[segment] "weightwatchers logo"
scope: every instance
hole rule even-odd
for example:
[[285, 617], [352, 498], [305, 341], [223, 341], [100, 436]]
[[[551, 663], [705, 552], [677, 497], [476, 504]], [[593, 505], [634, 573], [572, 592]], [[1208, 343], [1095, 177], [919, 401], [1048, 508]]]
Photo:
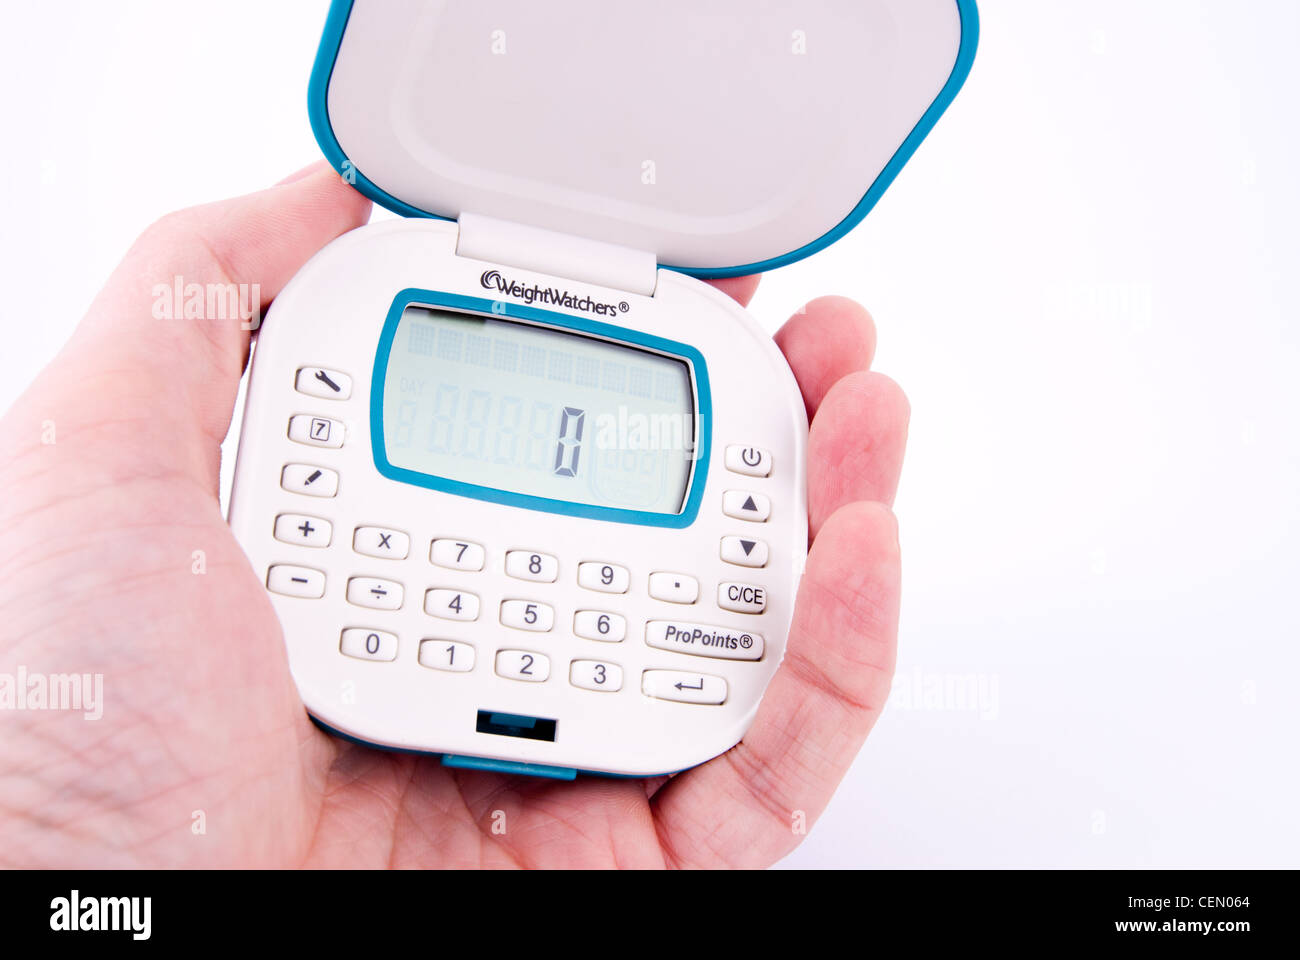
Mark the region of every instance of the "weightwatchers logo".
[[497, 270], [493, 269], [484, 272], [480, 278], [481, 287], [494, 290], [499, 294], [518, 299], [529, 305], [536, 303], [593, 314], [599, 316], [612, 316], [630, 311], [630, 306], [627, 301], [621, 301], [616, 304], [597, 301], [589, 296], [579, 296], [556, 287], [546, 287], [536, 284], [526, 286], [506, 278]]

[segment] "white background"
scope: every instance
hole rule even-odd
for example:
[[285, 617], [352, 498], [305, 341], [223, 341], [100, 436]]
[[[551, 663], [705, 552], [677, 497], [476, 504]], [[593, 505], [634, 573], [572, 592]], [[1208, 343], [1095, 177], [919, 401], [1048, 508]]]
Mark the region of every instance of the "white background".
[[[767, 278], [752, 310], [773, 328], [806, 298], [836, 291], [868, 304], [880, 326], [878, 365], [906, 386], [915, 414], [899, 504], [906, 564], [901, 658], [895, 699], [824, 818], [787, 864], [803, 866], [1299, 866], [1296, 684], [1300, 619], [1297, 275], [1297, 58], [1300, 6], [1290, 0], [1090, 0], [1086, 3], [982, 0], [983, 38], [974, 74], [953, 108], [867, 222], [834, 248]], [[266, 186], [318, 157], [304, 107], [306, 84], [326, 1], [94, 2], [8, 4], [1, 36], [0, 269], [3, 285], [0, 409], [7, 406], [56, 351], [131, 239], [163, 211]]]

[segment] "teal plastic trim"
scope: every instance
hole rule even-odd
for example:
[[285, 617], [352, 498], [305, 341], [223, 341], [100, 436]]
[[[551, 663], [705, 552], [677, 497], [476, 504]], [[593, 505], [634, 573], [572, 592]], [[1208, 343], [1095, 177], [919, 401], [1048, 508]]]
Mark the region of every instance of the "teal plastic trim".
[[[955, 0], [961, 23], [961, 39], [956, 63], [944, 88], [850, 214], [825, 235], [787, 254], [759, 262], [722, 268], [697, 268], [663, 265], [667, 269], [705, 279], [740, 276], [764, 272], [798, 261], [832, 244], [853, 229], [874, 207], [951, 104], [965, 83], [975, 59], [979, 36], [979, 17], [975, 0]], [[328, 89], [334, 66], [354, 0], [333, 0], [316, 58], [309, 89], [309, 115], [316, 138], [326, 158], [360, 192], [375, 202], [403, 216], [438, 219], [446, 219], [407, 204], [379, 188], [351, 164], [337, 141], [328, 114]]]
[[578, 771], [574, 768], [570, 768], [470, 756], [448, 754], [443, 756], [442, 761], [443, 765], [451, 768], [487, 771], [522, 775], [568, 781], [576, 780]]
[[[711, 446], [711, 397], [706, 363], [702, 354], [694, 347], [645, 333], [533, 307], [443, 292], [409, 288], [398, 293], [390, 307], [376, 352], [371, 386], [370, 427], [374, 462], [380, 474], [392, 480], [467, 497], [532, 510], [630, 524], [671, 528], [688, 528], [698, 515], [708, 474]], [[667, 514], [562, 501], [462, 482], [393, 466], [387, 458], [383, 430], [383, 397], [389, 357], [398, 325], [407, 306], [444, 307], [479, 314], [488, 319], [517, 319], [663, 353], [686, 363], [692, 375], [697, 403], [696, 458], [689, 494], [680, 514]]]

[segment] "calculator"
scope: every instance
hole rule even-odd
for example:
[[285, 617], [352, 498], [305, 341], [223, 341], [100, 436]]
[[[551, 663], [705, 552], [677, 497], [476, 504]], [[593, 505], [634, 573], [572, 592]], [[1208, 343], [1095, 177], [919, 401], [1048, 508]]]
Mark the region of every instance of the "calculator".
[[[230, 508], [229, 523], [266, 587], [282, 627], [290, 667], [307, 711], [327, 731], [377, 747], [440, 755], [444, 764], [568, 779], [583, 773], [641, 777], [681, 771], [723, 753], [742, 739], [785, 652], [808, 543], [805, 461], [808, 425], [800, 390], [773, 339], [751, 315], [703, 279], [751, 273], [809, 255], [867, 212], [961, 85], [974, 50], [974, 4], [949, 0], [873, 0], [806, 11], [791, 3], [737, 12], [735, 35], [719, 47], [689, 39], [708, 13], [674, 2], [650, 20], [591, 2], [446, 4], [408, 0], [334, 0], [311, 83], [311, 119], [325, 155], [355, 187], [398, 214], [342, 236], [317, 254], [276, 298], [255, 341]], [[786, 123], [806, 139], [792, 146], [769, 137], [760, 159], [692, 95], [719, 86], [720, 71], [782, 96], [774, 103], [743, 97], [743, 123]], [[846, 79], [887, 95], [823, 99], [809, 118], [808, 101]], [[801, 33], [823, 59], [787, 51]], [[870, 64], [847, 54], [871, 48]]]

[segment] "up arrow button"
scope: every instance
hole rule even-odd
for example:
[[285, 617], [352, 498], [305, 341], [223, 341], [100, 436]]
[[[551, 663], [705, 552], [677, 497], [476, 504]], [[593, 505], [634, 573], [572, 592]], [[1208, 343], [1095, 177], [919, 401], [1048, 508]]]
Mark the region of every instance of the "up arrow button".
[[723, 496], [723, 513], [732, 518], [754, 522], [764, 522], [769, 518], [771, 511], [771, 504], [769, 499], [761, 494], [744, 491], [726, 491]]

